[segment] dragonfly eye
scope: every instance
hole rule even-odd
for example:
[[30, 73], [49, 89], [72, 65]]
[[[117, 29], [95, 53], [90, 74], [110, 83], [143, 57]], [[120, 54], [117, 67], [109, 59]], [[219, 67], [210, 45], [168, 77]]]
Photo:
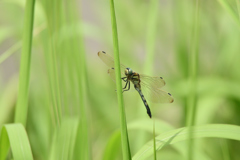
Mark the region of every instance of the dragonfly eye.
[[133, 73], [132, 69], [128, 68], [126, 68], [125, 71], [125, 75], [131, 75]]

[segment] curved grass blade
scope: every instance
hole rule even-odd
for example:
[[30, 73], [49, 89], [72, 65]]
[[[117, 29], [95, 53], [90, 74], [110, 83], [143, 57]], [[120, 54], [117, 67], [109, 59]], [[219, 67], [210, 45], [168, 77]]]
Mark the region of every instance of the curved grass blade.
[[101, 159], [106, 160], [117, 159], [117, 155], [118, 156], [121, 149], [120, 146], [121, 148], [121, 134], [119, 130], [118, 130], [114, 132], [110, 138], [108, 142], [104, 151], [103, 158]]
[[6, 124], [8, 125], [4, 125], [1, 131], [0, 142], [0, 160], [5, 160], [9, 150], [9, 147], [11, 147], [11, 150], [13, 155], [13, 159], [20, 160], [33, 160], [32, 152], [31, 149], [27, 134], [22, 124]]
[[[146, 131], [150, 133], [152, 133], [152, 123], [153, 123], [151, 119], [147, 118], [145, 119], [139, 119], [132, 122], [128, 124], [128, 129], [131, 130], [138, 130], [138, 129]], [[158, 120], [156, 118], [155, 122], [155, 126], [158, 126], [155, 129], [155, 133], [158, 134], [162, 133], [163, 132], [169, 131], [174, 129], [174, 127], [164, 121]]]
[[[223, 124], [208, 124], [210, 125], [197, 126], [193, 127], [190, 131], [194, 132], [193, 137], [194, 138], [222, 138], [236, 140], [240, 141], [240, 136], [239, 138], [240, 132], [240, 128], [239, 126]], [[157, 142], [156, 144], [156, 148], [160, 149], [167, 144], [171, 145], [181, 141], [185, 141], [188, 140], [189, 136], [188, 137], [189, 132], [189, 128], [185, 127], [166, 132], [156, 137]], [[145, 159], [151, 155], [152, 153], [152, 147], [153, 149], [152, 141], [150, 141], [147, 143], [134, 155], [133, 160], [136, 160]]]

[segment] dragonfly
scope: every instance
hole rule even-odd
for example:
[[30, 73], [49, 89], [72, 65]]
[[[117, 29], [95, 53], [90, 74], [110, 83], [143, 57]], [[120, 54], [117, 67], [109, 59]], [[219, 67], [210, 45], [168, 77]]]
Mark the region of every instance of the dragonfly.
[[[152, 116], [150, 108], [145, 98], [145, 97], [150, 101], [154, 103], [173, 103], [174, 99], [171, 94], [160, 89], [161, 88], [166, 84], [165, 80], [161, 77], [156, 77], [148, 76], [144, 74], [140, 74], [136, 72], [135, 72], [130, 68], [122, 64], [120, 64], [121, 72], [122, 79], [125, 84], [123, 88], [123, 92], [131, 90], [130, 89], [131, 83], [132, 83], [135, 89], [136, 89], [140, 96], [144, 104], [147, 111], [148, 116], [151, 118]], [[104, 51], [99, 51], [98, 54], [99, 58], [109, 67], [108, 73], [113, 81], [116, 81], [115, 76], [114, 61], [113, 57], [108, 54]]]

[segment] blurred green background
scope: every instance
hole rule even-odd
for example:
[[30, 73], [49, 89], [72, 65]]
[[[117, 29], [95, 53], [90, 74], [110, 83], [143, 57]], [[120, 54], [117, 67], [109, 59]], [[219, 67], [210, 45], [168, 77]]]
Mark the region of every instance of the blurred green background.
[[[112, 158], [113, 159], [122, 159], [119, 132], [120, 125], [115, 84], [107, 74], [108, 67], [97, 57], [97, 52], [102, 49], [113, 56], [113, 51], [110, 10], [109, 1], [104, 0], [60, 1], [37, 0], [35, 4], [33, 38], [31, 58], [27, 122], [26, 129], [34, 159], [39, 160], [52, 159], [54, 147], [60, 145], [55, 143], [56, 128], [60, 127], [60, 134], [67, 133], [69, 124], [80, 123], [84, 124], [82, 129], [86, 131], [82, 134], [81, 129], [73, 133], [74, 141], [69, 150], [73, 152], [69, 159], [92, 159], [96, 160]], [[194, 32], [193, 27], [196, 19], [195, 14], [195, 2], [190, 0], [160, 0], [156, 2], [148, 0], [115, 0], [115, 4], [121, 63], [130, 67], [135, 71], [152, 76], [162, 76], [166, 82], [166, 86], [162, 89], [173, 94], [174, 104], [155, 104], [149, 103], [157, 125], [156, 129], [161, 133], [186, 126], [187, 122], [189, 90], [189, 81], [191, 66], [192, 45]], [[199, 17], [197, 25], [197, 45], [194, 49], [197, 53], [196, 85], [195, 96], [196, 100], [195, 125], [213, 124], [227, 124], [240, 125], [240, 103], [240, 37], [239, 0], [220, 0], [216, 1], [199, 1]], [[25, 0], [0, 0], [0, 126], [9, 123], [13, 123], [17, 98], [22, 38], [24, 22]], [[147, 116], [145, 108], [137, 92], [133, 90], [123, 94], [126, 114], [131, 152], [133, 156], [148, 141], [152, 139], [152, 120]], [[239, 141], [216, 138], [197, 139], [195, 149], [196, 155], [195, 159], [232, 160], [240, 159], [239, 149], [240, 145]], [[164, 148], [158, 152], [158, 159], [186, 159], [187, 146], [182, 148], [182, 153], [172, 145]], [[85, 150], [86, 158], [79, 158], [78, 148]], [[81, 143], [81, 137], [87, 142]], [[149, 52], [153, 53], [149, 59]], [[70, 122], [64, 120], [70, 118]]]

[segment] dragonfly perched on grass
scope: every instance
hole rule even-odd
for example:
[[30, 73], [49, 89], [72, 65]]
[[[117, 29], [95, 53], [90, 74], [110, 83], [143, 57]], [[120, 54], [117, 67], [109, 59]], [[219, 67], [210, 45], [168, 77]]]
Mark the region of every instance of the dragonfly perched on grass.
[[[148, 114], [151, 119], [152, 116], [151, 111], [145, 97], [150, 101], [156, 103], [172, 103], [174, 100], [171, 94], [164, 91], [159, 88], [163, 87], [166, 84], [162, 77], [153, 77], [142, 74], [135, 72], [130, 68], [129, 68], [122, 64], [120, 64], [121, 70], [122, 79], [125, 83], [125, 85], [123, 89], [123, 92], [129, 90], [130, 88], [131, 83], [133, 84], [135, 89], [138, 91], [145, 106]], [[99, 58], [108, 66], [111, 67], [108, 71], [109, 74], [111, 78], [115, 81], [115, 80], [114, 59], [110, 55], [103, 51], [99, 51], [98, 54]]]

